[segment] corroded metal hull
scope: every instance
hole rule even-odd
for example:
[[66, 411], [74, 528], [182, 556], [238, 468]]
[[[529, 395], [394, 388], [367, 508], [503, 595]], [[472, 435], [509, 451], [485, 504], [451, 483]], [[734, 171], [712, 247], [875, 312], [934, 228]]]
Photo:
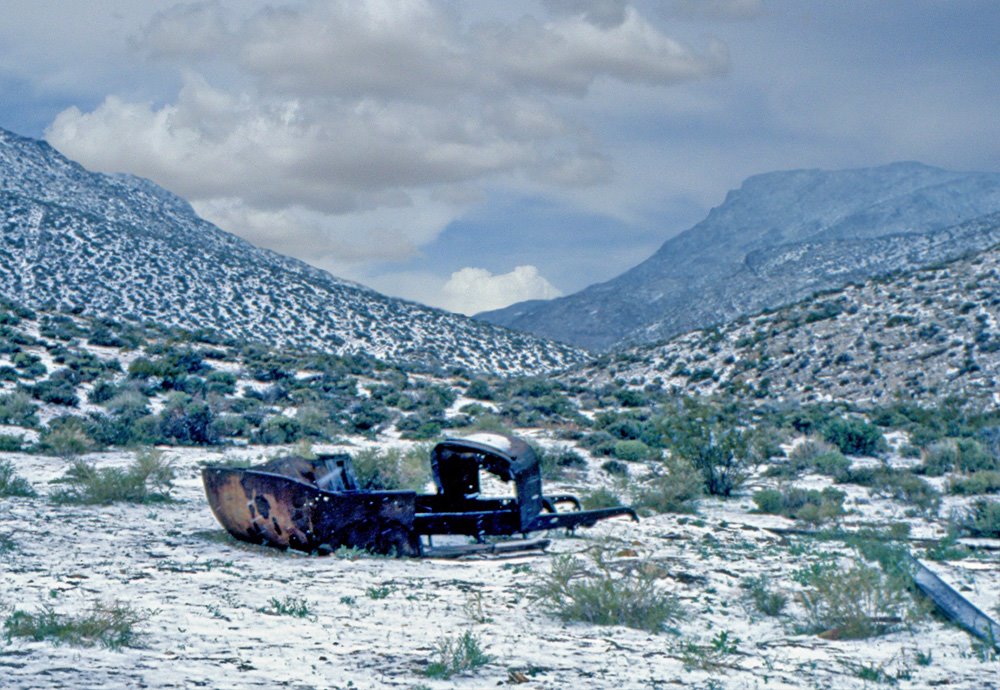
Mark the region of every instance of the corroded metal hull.
[[311, 552], [327, 553], [343, 546], [361, 548], [377, 553], [410, 556], [420, 556], [420, 537], [414, 532], [415, 492], [329, 492], [292, 477], [261, 471], [209, 466], [201, 471], [211, 511], [230, 534], [244, 541]]
[[[582, 511], [579, 500], [569, 495], [547, 496], [542, 493], [538, 458], [523, 440], [512, 437], [482, 434], [464, 439], [448, 439], [436, 445], [430, 456], [437, 493], [421, 495], [411, 491], [372, 491], [359, 489], [350, 457], [342, 453], [311, 458], [292, 456], [277, 458], [254, 468], [206, 467], [202, 473], [208, 501], [215, 516], [231, 535], [244, 541], [317, 553], [328, 553], [344, 546], [400, 556], [435, 556], [433, 548], [424, 548], [420, 537], [445, 534], [474, 536], [480, 543], [461, 549], [438, 550], [437, 555], [486, 552], [482, 543], [487, 536], [506, 536], [562, 528], [570, 530], [623, 514], [637, 520], [633, 510], [625, 506]], [[493, 498], [480, 495], [481, 470], [514, 485], [514, 496]], [[519, 548], [538, 548], [545, 540], [524, 541]], [[571, 503], [577, 510], [560, 513], [556, 504]]]

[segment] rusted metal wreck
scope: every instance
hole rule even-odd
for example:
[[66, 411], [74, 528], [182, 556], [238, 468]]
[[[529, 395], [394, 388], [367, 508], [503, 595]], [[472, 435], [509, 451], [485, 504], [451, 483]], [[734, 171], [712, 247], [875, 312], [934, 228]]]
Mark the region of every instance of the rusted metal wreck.
[[[482, 543], [487, 536], [522, 535], [543, 530], [594, 525], [599, 520], [624, 514], [638, 520], [633, 510], [623, 506], [583, 511], [577, 498], [570, 495], [543, 495], [539, 461], [529, 445], [519, 438], [496, 434], [480, 434], [465, 438], [444, 440], [433, 448], [430, 459], [436, 492], [422, 495], [412, 491], [360, 491], [348, 454], [320, 455], [314, 459], [292, 456], [279, 458], [249, 469], [210, 465], [201, 471], [211, 510], [222, 525], [236, 538], [249, 542], [326, 554], [343, 546], [402, 556], [455, 555], [480, 549], [473, 543], [466, 548], [433, 549], [433, 535], [467, 535]], [[513, 483], [515, 496], [498, 498], [481, 496], [480, 472], [487, 472], [503, 482]], [[560, 505], [571, 505], [573, 510], [559, 511]]]

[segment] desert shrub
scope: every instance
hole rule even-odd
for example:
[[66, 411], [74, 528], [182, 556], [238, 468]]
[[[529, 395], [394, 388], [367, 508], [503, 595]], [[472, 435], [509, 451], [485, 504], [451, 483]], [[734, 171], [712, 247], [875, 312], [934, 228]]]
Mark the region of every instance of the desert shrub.
[[584, 493], [581, 498], [581, 502], [585, 509], [596, 509], [614, 507], [622, 505], [622, 501], [618, 494], [611, 490], [605, 487], [600, 487]]
[[352, 455], [352, 462], [360, 488], [367, 490], [408, 490], [421, 491], [430, 479], [429, 464], [429, 449], [424, 446], [415, 446], [404, 452], [398, 448], [379, 449], [375, 448], [362, 450]]
[[702, 473], [706, 491], [711, 495], [729, 496], [741, 486], [760, 459], [754, 433], [741, 421], [737, 413], [732, 410], [686, 398], [678, 407], [675, 413], [660, 417], [652, 423], [664, 444], [675, 456], [687, 459]]
[[267, 418], [255, 434], [255, 438], [259, 443], [272, 445], [292, 443], [303, 437], [301, 424], [298, 419], [281, 414], [277, 414]]
[[52, 419], [39, 438], [38, 447], [40, 451], [54, 454], [67, 459], [87, 452], [95, 448], [95, 444], [84, 421], [80, 418], [71, 416], [63, 416]]
[[602, 470], [613, 476], [624, 477], [628, 477], [630, 472], [628, 465], [618, 460], [611, 459], [604, 462], [601, 466]]
[[770, 579], [765, 574], [755, 577], [746, 579], [741, 582], [741, 586], [745, 591], [746, 598], [754, 610], [767, 616], [774, 617], [781, 614], [788, 602], [788, 596], [784, 593], [773, 589]]
[[803, 489], [795, 487], [788, 487], [782, 490], [774, 489], [760, 490], [754, 494], [753, 499], [760, 513], [775, 514], [816, 524], [845, 515], [843, 504], [845, 493], [829, 486], [821, 491]]
[[38, 408], [32, 401], [30, 397], [19, 391], [0, 395], [0, 424], [5, 424], [28, 427], [37, 427], [39, 423], [37, 412]]
[[426, 440], [438, 437], [442, 431], [442, 421], [441, 417], [433, 418], [422, 412], [415, 413], [401, 417], [396, 423], [396, 427], [401, 433], [401, 438], [412, 440]]
[[823, 430], [823, 436], [825, 440], [835, 445], [843, 453], [847, 455], [876, 456], [886, 451], [888, 447], [885, 441], [880, 428], [857, 418], [839, 418], [828, 421]]
[[810, 438], [801, 442], [793, 448], [788, 457], [788, 472], [792, 477], [803, 471], [810, 471], [836, 478], [844, 478], [852, 463], [836, 447], [820, 439]]
[[846, 568], [831, 564], [811, 567], [797, 574], [797, 578], [805, 589], [798, 595], [805, 612], [804, 632], [825, 634], [840, 639], [862, 639], [886, 633], [893, 629], [894, 624], [889, 622], [905, 620], [915, 615], [912, 599], [901, 579], [885, 574], [880, 568], [857, 562]]
[[29, 482], [16, 474], [16, 470], [11, 462], [3, 459], [0, 463], [0, 497], [33, 497], [37, 495]]
[[970, 536], [992, 538], [1000, 538], [1000, 502], [982, 499], [976, 501], [971, 508], [960, 517], [958, 522], [960, 529]]
[[117, 502], [148, 503], [171, 501], [169, 493], [176, 474], [171, 462], [165, 460], [160, 452], [148, 450], [137, 454], [132, 464], [125, 468], [111, 467], [99, 469], [81, 460], [75, 461], [60, 481], [70, 486], [53, 493], [51, 497], [54, 502], [62, 504], [108, 504]]
[[955, 469], [959, 462], [959, 454], [957, 444], [951, 439], [933, 441], [923, 449], [921, 453], [922, 462], [920, 468], [923, 473], [929, 476], [940, 476]]
[[7, 434], [0, 434], [0, 452], [17, 452], [22, 450], [25, 445], [24, 437]]
[[583, 437], [580, 442], [582, 446], [590, 451], [593, 456], [612, 456], [618, 440], [608, 432], [604, 431], [597, 431]]
[[939, 476], [951, 471], [975, 472], [981, 470], [1000, 470], [1000, 461], [982, 444], [976, 440], [967, 438], [945, 439], [932, 442], [923, 449], [920, 471], [930, 476]]
[[16, 637], [27, 638], [36, 641], [48, 640], [58, 644], [66, 644], [80, 646], [91, 646], [99, 644], [110, 649], [118, 649], [135, 644], [138, 636], [136, 628], [140, 622], [148, 617], [151, 612], [135, 609], [122, 603], [96, 604], [89, 613], [77, 615], [59, 614], [50, 606], [44, 606], [35, 613], [16, 610], [4, 621], [4, 633], [8, 641]]
[[538, 460], [543, 477], [548, 478], [557, 478], [563, 476], [568, 469], [580, 469], [586, 467], [586, 460], [582, 455], [569, 446], [558, 446], [551, 449], [536, 445], [531, 446]]
[[749, 435], [741, 430], [728, 430], [715, 434], [696, 433], [681, 440], [675, 447], [679, 456], [688, 459], [702, 474], [707, 492], [712, 495], [729, 496], [744, 483], [757, 459], [751, 451]]
[[648, 446], [642, 441], [637, 440], [624, 440], [616, 442], [613, 448], [613, 456], [621, 460], [629, 462], [637, 462], [649, 459], [658, 455], [658, 452]]
[[638, 562], [612, 563], [606, 554], [599, 551], [592, 554], [593, 564], [590, 568], [582, 559], [567, 555], [554, 558], [550, 572], [534, 586], [534, 594], [545, 608], [564, 621], [577, 621], [600, 625], [621, 625], [651, 632], [660, 632], [681, 615], [683, 609], [677, 599], [658, 588], [655, 568], [644, 568]]
[[470, 630], [457, 637], [445, 636], [438, 639], [435, 649], [436, 659], [426, 666], [425, 673], [428, 677], [446, 679], [456, 675], [473, 671], [491, 662], [494, 658], [484, 652], [481, 640]]
[[844, 481], [869, 487], [873, 495], [891, 498], [913, 505], [922, 512], [932, 514], [936, 512], [940, 504], [940, 493], [925, 480], [909, 471], [882, 466], [874, 468], [860, 468], [850, 471]]
[[481, 379], [472, 380], [466, 390], [467, 397], [475, 399], [488, 401], [494, 399], [494, 393], [487, 382]]
[[352, 429], [355, 433], [374, 435], [391, 418], [388, 410], [383, 406], [372, 400], [363, 400], [351, 409], [349, 418]]
[[636, 506], [657, 513], [694, 513], [698, 501], [704, 493], [704, 478], [701, 472], [689, 461], [683, 458], [671, 457], [664, 461], [656, 474], [641, 486], [637, 493]]
[[206, 388], [205, 386], [206, 393], [210, 393], [222, 396], [233, 395], [236, 391], [236, 385], [237, 379], [236, 375], [230, 372], [222, 371], [212, 371], [205, 378]]
[[957, 495], [973, 495], [1000, 492], [1000, 471], [986, 470], [966, 475], [951, 477], [948, 483], [948, 492]]
[[218, 441], [214, 425], [214, 414], [208, 405], [185, 394], [180, 392], [172, 394], [166, 406], [159, 416], [159, 433], [164, 441], [184, 445], [210, 445]]
[[76, 408], [79, 404], [79, 398], [76, 393], [77, 382], [74, 375], [65, 368], [54, 373], [47, 379], [38, 383], [31, 387], [31, 392], [34, 397], [45, 403]]

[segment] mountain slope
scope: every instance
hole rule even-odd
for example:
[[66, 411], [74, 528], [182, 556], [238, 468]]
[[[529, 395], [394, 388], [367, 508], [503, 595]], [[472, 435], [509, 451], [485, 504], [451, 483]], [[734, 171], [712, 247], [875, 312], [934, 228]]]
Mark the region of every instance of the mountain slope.
[[[951, 172], [915, 163], [898, 163], [877, 168], [836, 171], [804, 170], [771, 173], [750, 177], [697, 225], [666, 242], [652, 257], [619, 277], [557, 300], [520, 304], [476, 316], [490, 322], [595, 349], [607, 349], [621, 342], [649, 342], [801, 298], [814, 290], [838, 287], [849, 281], [948, 259], [985, 246], [978, 226], [954, 228], [960, 224], [1000, 210], [1000, 174]], [[944, 235], [924, 240], [923, 235], [944, 231]]]
[[764, 398], [798, 401], [844, 400], [859, 403], [884, 403], [900, 397], [920, 402], [953, 395], [1000, 405], [1000, 245], [972, 256], [949, 263], [820, 294], [777, 311], [763, 313], [714, 329], [695, 331], [658, 345], [632, 348], [606, 357], [568, 376], [585, 376], [593, 385], [620, 378], [633, 386], [655, 385], [695, 393], [726, 392]]
[[436, 367], [466, 366], [470, 369], [512, 374], [547, 371], [582, 360], [580, 351], [438, 310], [387, 297], [296, 260], [253, 246], [199, 218], [186, 202], [148, 181], [125, 175], [104, 175], [86, 171], [43, 143], [0, 130], [0, 296], [25, 304], [75, 310], [90, 315], [152, 322], [218, 332], [235, 338], [342, 353], [361, 352], [381, 358]]

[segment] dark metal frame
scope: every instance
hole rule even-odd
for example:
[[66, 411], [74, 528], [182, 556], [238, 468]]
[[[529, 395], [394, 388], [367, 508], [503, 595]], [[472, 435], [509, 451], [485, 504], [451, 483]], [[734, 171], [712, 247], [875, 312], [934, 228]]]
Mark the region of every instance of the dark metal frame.
[[[330, 552], [342, 546], [362, 548], [375, 552], [411, 556], [434, 555], [422, 542], [421, 536], [452, 534], [472, 536], [481, 542], [488, 536], [506, 536], [552, 529], [592, 526], [599, 520], [626, 514], [637, 521], [635, 511], [623, 506], [594, 510], [581, 510], [579, 499], [570, 495], [543, 495], [539, 462], [530, 446], [517, 437], [490, 436], [501, 443], [496, 445], [477, 439], [449, 439], [436, 445], [430, 457], [437, 493], [421, 495], [411, 491], [359, 491], [349, 455], [323, 455], [311, 460], [299, 457], [280, 458], [254, 468], [205, 467], [202, 474], [209, 503], [218, 520], [235, 537], [250, 542], [320, 553]], [[514, 496], [497, 498], [481, 496], [480, 471], [486, 471], [515, 486]], [[558, 512], [559, 504], [572, 504], [576, 510]]]

